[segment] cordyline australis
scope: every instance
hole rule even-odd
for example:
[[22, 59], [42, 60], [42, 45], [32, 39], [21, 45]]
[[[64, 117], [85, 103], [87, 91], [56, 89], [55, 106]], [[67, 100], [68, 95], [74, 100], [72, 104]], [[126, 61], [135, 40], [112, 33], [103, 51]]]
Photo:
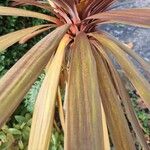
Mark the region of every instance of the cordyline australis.
[[[147, 73], [150, 73], [150, 64], [144, 60], [132, 50], [107, 33], [102, 31], [97, 31], [96, 26], [108, 23], [121, 23], [145, 27], [150, 27], [150, 8], [138, 9], [110, 10], [110, 7], [116, 0], [51, 0], [47, 1], [25, 0], [13, 0], [12, 6], [27, 5], [33, 5], [47, 10], [54, 14], [53, 16], [11, 7], [6, 7], [0, 6], [0, 15], [9, 16], [17, 16], [32, 17], [47, 20], [50, 24], [39, 25], [7, 34], [0, 37], [0, 52], [2, 52], [10, 46], [17, 42], [24, 43], [33, 37], [51, 28], [55, 29], [33, 47], [12, 67], [0, 81], [0, 127], [4, 124], [16, 109], [31, 86], [40, 74], [43, 69], [46, 75], [38, 95], [35, 106], [32, 123], [31, 131], [28, 148], [30, 150], [46, 150], [48, 149], [53, 127], [55, 106], [59, 106], [60, 119], [65, 136], [65, 141], [64, 146], [66, 150], [110, 150], [110, 145], [109, 137], [110, 137], [116, 150], [135, 150], [135, 144], [128, 125], [130, 123], [140, 144], [144, 150], [149, 150], [148, 146], [144, 138], [143, 132], [135, 115], [128, 95], [120, 77], [109, 56], [113, 55], [124, 71], [126, 75], [133, 85], [147, 106], [150, 107], [150, 88], [149, 84], [138, 71], [128, 56], [130, 56], [140, 64]], [[62, 104], [62, 95], [59, 89], [65, 89], [64, 104]]]

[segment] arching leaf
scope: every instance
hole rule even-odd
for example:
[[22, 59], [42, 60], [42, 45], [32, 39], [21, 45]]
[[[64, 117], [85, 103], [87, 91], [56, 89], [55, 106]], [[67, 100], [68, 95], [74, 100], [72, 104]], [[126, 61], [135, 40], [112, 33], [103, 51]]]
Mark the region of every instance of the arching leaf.
[[101, 102], [101, 98], [99, 94], [98, 88], [97, 74], [95, 61], [93, 56], [89, 42], [85, 34], [83, 33], [79, 33], [76, 38], [75, 41], [72, 52], [72, 58], [70, 72], [68, 92], [66, 116], [65, 140], [65, 149], [68, 150], [88, 150], [86, 149], [93, 150], [97, 150], [104, 149], [103, 123], [102, 117]]
[[135, 67], [124, 51], [123, 51], [112, 41], [107, 38], [102, 34], [94, 33], [95, 34], [90, 34], [94, 37], [106, 48], [110, 50], [116, 58], [118, 62], [121, 66], [124, 71], [125, 71], [126, 75], [134, 86], [139, 93], [143, 100], [147, 106], [148, 107], [150, 107], [150, 85], [137, 69]]
[[107, 23], [120, 23], [132, 25], [143, 27], [148, 27], [149, 29], [150, 25], [150, 9], [148, 8], [142, 8], [144, 9], [137, 8], [133, 8], [131, 9], [115, 10], [108, 11], [101, 13], [96, 14], [87, 18], [88, 19], [98, 19], [97, 23], [98, 22]]
[[56, 49], [61, 39], [69, 28], [69, 25], [64, 25], [60, 27], [59, 27], [51, 33], [49, 34], [39, 42], [32, 48], [14, 65], [6, 74], [0, 81], [0, 128], [3, 124], [12, 114], [20, 103], [25, 95], [29, 89], [46, 65], [51, 57], [51, 56]]
[[94, 55], [97, 63], [98, 76], [99, 84], [99, 88], [102, 99], [102, 102], [106, 116], [107, 121], [111, 137], [113, 141], [114, 146], [116, 150], [135, 150], [135, 146], [129, 129], [128, 124], [123, 111], [122, 108], [120, 100], [116, 92], [112, 82], [110, 78], [110, 76], [107, 70], [107, 68], [103, 59], [99, 54], [94, 51]]
[[7, 49], [7, 48], [11, 46], [17, 42], [22, 38], [25, 36], [30, 34], [35, 31], [44, 27], [50, 26], [48, 25], [39, 25], [37, 26], [36, 26], [20, 30], [10, 33], [7, 34], [3, 36], [0, 36], [0, 52], [2, 52]]
[[119, 75], [113, 64], [105, 51], [101, 45], [95, 41], [93, 42], [92, 42], [101, 55], [105, 58], [106, 63], [108, 67], [108, 70], [110, 73], [113, 84], [114, 82], [114, 87], [121, 100], [123, 105], [124, 105], [126, 115], [130, 122], [133, 128], [133, 129], [135, 132], [139, 142], [140, 142], [141, 146], [146, 150], [148, 150], [149, 149], [147, 144], [145, 140], [144, 134], [139, 124], [139, 122], [132, 107], [131, 101], [128, 94], [126, 89], [125, 88]]
[[65, 52], [65, 49], [70, 40], [68, 35], [61, 40], [61, 41], [54, 57], [46, 71], [46, 75], [38, 95], [35, 106], [35, 110], [34, 110], [30, 137], [28, 149], [31, 150], [37, 149], [46, 150], [49, 148], [50, 139], [51, 137], [54, 120], [54, 114], [56, 102], [56, 97], [59, 80], [59, 76], [61, 71], [61, 68]]
[[145, 70], [150, 73], [150, 63], [145, 60], [141, 57], [133, 50], [128, 47], [124, 44], [120, 42], [114, 37], [110, 35], [107, 33], [105, 33], [103, 32], [104, 35], [107, 35], [105, 36], [114, 42], [125, 52], [130, 56], [136, 60], [136, 61], [140, 63], [140, 64], [143, 68]]
[[31, 17], [41, 19], [49, 21], [54, 23], [58, 23], [60, 21], [58, 20], [54, 17], [53, 17], [40, 13], [27, 10], [20, 9], [18, 8], [8, 7], [0, 6], [0, 15], [5, 16], [16, 16]]

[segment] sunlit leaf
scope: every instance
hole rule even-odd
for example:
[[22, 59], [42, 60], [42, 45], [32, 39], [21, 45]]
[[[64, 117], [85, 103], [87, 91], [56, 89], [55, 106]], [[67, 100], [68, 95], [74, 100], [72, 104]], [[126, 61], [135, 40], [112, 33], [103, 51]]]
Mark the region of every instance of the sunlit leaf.
[[58, 104], [59, 114], [60, 119], [62, 128], [63, 128], [63, 131], [65, 131], [65, 117], [63, 108], [62, 99], [61, 92], [60, 91], [60, 87], [58, 87], [58, 97], [57, 95], [58, 99], [57, 97], [58, 101], [57, 99]]
[[[63, 135], [59, 136], [58, 132], [64, 131], [65, 138], [64, 147], [65, 150], [109, 150], [114, 148], [117, 150], [136, 150], [136, 142], [141, 146], [143, 150], [148, 150], [148, 145], [144, 139], [144, 135], [133, 109], [129, 96], [115, 67], [111, 58], [116, 58], [118, 63], [125, 73], [126, 80], [133, 84], [138, 93], [147, 106], [150, 106], [150, 85], [137, 69], [130, 59], [130, 55], [135, 60], [148, 72], [145, 73], [150, 73], [150, 65], [129, 48], [124, 45], [105, 32], [97, 32], [97, 26], [108, 23], [121, 23], [145, 27], [150, 27], [150, 8], [138, 8], [118, 10], [111, 10], [111, 5], [118, 0], [11, 0], [10, 6], [20, 6], [24, 9], [18, 8], [0, 6], [0, 16], [13, 16], [30, 17], [44, 20], [53, 23], [34, 27], [17, 31], [0, 37], [0, 53], [17, 42], [23, 44], [32, 38], [46, 31], [46, 33], [51, 32], [50, 27], [56, 27], [56, 30], [49, 34], [28, 51], [0, 80], [0, 128], [7, 121], [19, 105], [30, 88], [40, 74], [45, 71], [45, 74], [41, 83], [42, 85], [37, 98], [33, 116], [32, 125], [31, 124], [31, 116], [27, 116], [23, 117], [15, 115], [14, 121], [21, 125], [13, 126], [20, 130], [10, 129], [9, 143], [5, 149], [26, 149], [27, 143], [23, 142], [28, 140], [30, 130], [29, 126], [31, 126], [31, 135], [29, 141], [29, 150], [42, 150], [55, 149], [62, 150]], [[24, 6], [32, 6], [44, 9], [45, 14], [26, 10]], [[51, 139], [53, 128], [56, 130]], [[143, 114], [139, 116], [143, 121]], [[0, 149], [3, 149], [0, 142]], [[51, 140], [52, 146], [49, 146]], [[57, 144], [58, 141], [62, 144]], [[2, 130], [8, 130], [8, 128]]]
[[11, 134], [16, 135], [21, 135], [21, 131], [17, 129], [13, 128], [9, 128], [8, 130]]
[[0, 52], [2, 52], [12, 45], [19, 41], [19, 40], [25, 36], [30, 34], [35, 31], [41, 28], [49, 26], [50, 25], [40, 25], [36, 26], [20, 30], [10, 33], [6, 34], [7, 35], [0, 36]]
[[22, 100], [26, 93], [44, 68], [48, 62], [51, 56], [56, 49], [61, 39], [66, 32], [69, 26], [70, 25], [65, 25], [58, 28], [51, 33], [49, 34], [32, 48], [12, 67], [0, 81], [0, 126], [2, 126], [4, 122], [6, 122], [9, 117], [15, 110]]
[[103, 122], [102, 120], [103, 125], [103, 129], [104, 143], [104, 150], [110, 150], [110, 141], [109, 137], [108, 128], [107, 124], [106, 117], [103, 106], [102, 102], [101, 104], [102, 116], [102, 118]]
[[114, 42], [123, 50], [129, 55], [132, 57], [138, 62], [142, 65], [143, 69], [150, 73], [150, 63], [145, 60], [141, 57], [133, 50], [129, 48], [129, 47], [124, 44], [123, 44], [116, 39], [114, 39], [116, 38], [112, 36], [107, 34], [108, 33], [104, 33], [107, 37], [108, 38]]
[[57, 89], [59, 81], [59, 77], [61, 69], [61, 67], [65, 52], [65, 48], [66, 46], [69, 42], [69, 36], [65, 36], [60, 43], [56, 53], [48, 69], [47, 70], [45, 78], [43, 82], [36, 101], [35, 108], [33, 115], [30, 138], [29, 143], [28, 149], [31, 150], [39, 149], [42, 150], [47, 150], [49, 146], [50, 139], [51, 137], [54, 120], [54, 115], [56, 100]]
[[84, 33], [79, 33], [75, 39], [75, 42], [73, 47], [72, 56], [71, 66], [69, 81], [67, 104], [66, 116], [65, 141], [65, 149], [68, 150], [77, 150], [75, 149], [84, 150], [88, 150], [86, 149], [93, 150], [97, 150], [104, 149], [103, 129], [103, 125], [101, 105], [101, 99], [99, 93], [98, 88], [97, 74], [95, 61], [93, 56], [92, 53], [90, 45], [86, 36]]
[[39, 1], [31, 0], [10, 0], [14, 3], [11, 3], [11, 6], [25, 5], [27, 5], [36, 6], [47, 10], [51, 12], [54, 12], [51, 6], [40, 2]]
[[115, 10], [113, 10], [101, 13], [96, 14], [92, 16], [88, 17], [88, 19], [98, 19], [98, 23], [100, 20], [100, 22], [105, 23], [115, 23], [115, 22], [127, 24], [139, 26], [146, 27], [150, 27], [150, 9], [148, 8], [133, 8], [131, 9]]

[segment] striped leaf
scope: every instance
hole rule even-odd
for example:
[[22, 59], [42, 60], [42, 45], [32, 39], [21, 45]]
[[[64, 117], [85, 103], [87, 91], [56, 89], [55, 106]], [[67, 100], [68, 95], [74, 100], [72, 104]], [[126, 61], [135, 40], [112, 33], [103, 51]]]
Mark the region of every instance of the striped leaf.
[[117, 71], [111, 61], [104, 49], [96, 42], [94, 42], [96, 41], [92, 42], [99, 52], [105, 59], [108, 65], [108, 71], [110, 71], [111, 78], [113, 83], [114, 83], [114, 87], [116, 91], [119, 96], [120, 97], [125, 109], [125, 114], [126, 112], [127, 117], [129, 120], [137, 136], [138, 140], [143, 148], [145, 149], [143, 150], [148, 150], [148, 146], [144, 137], [144, 134], [139, 124], [139, 122], [132, 107], [131, 101], [127, 92]]
[[0, 128], [3, 124], [3, 123], [7, 121], [7, 120], [10, 116], [15, 110], [22, 100], [25, 95], [41, 72], [44, 68], [48, 62], [51, 56], [56, 49], [61, 39], [66, 32], [69, 27], [69, 25], [63, 25], [55, 30], [51, 33], [49, 34], [32, 48], [12, 67], [0, 81], [0, 104], [1, 102], [0, 109]]
[[118, 62], [121, 66], [125, 72], [127, 77], [128, 77], [131, 82], [137, 90], [145, 103], [148, 106], [146, 107], [150, 107], [150, 85], [137, 69], [135, 67], [124, 51], [119, 47], [112, 41], [107, 38], [102, 34], [94, 33], [96, 34], [92, 34], [104, 47], [109, 49], [113, 54], [116, 58]]
[[88, 19], [98, 19], [98, 23], [100, 20], [100, 22], [105, 23], [115, 23], [115, 22], [127, 24], [143, 27], [148, 27], [149, 29], [150, 25], [150, 9], [148, 8], [143, 8], [143, 9], [138, 8], [135, 8], [131, 9], [115, 10], [113, 10], [101, 13], [96, 14], [87, 18]]
[[120, 42], [114, 37], [106, 33], [103, 34], [107, 36], [105, 37], [108, 38], [118, 45], [121, 49], [129, 55], [139, 63], [140, 63], [140, 64], [143, 68], [145, 70], [150, 73], [150, 63], [145, 60], [141, 57], [133, 50], [129, 48], [129, 47], [124, 44], [123, 44]]
[[51, 137], [54, 120], [54, 116], [56, 100], [57, 89], [59, 81], [59, 77], [63, 60], [65, 52], [65, 49], [67, 45], [69, 42], [69, 36], [65, 36], [60, 43], [56, 53], [51, 63], [47, 69], [45, 78], [43, 82], [36, 101], [35, 108], [33, 115], [30, 138], [29, 143], [28, 150], [48, 150], [49, 146], [50, 139]]
[[82, 33], [79, 33], [75, 39], [75, 41], [72, 52], [72, 58], [70, 72], [68, 92], [66, 116], [65, 141], [65, 149], [68, 150], [97, 150], [104, 149], [103, 122], [102, 117], [101, 102], [101, 98], [99, 94], [98, 88], [97, 74], [95, 61], [93, 56], [89, 42], [85, 34], [81, 32]]
[[103, 59], [98, 53], [94, 51], [94, 55], [96, 60], [97, 66], [98, 75], [99, 83], [99, 87], [100, 93], [102, 97], [102, 102], [106, 116], [107, 121], [111, 137], [113, 141], [114, 146], [116, 150], [135, 150], [135, 148], [131, 134], [128, 126], [127, 121], [124, 115], [121, 104], [120, 100], [116, 92], [112, 82], [105, 63]]
[[46, 27], [33, 32], [25, 36], [19, 40], [19, 44], [23, 44], [27, 42], [27, 41], [40, 34], [50, 29], [56, 27], [52, 25], [49, 25], [49, 27]]

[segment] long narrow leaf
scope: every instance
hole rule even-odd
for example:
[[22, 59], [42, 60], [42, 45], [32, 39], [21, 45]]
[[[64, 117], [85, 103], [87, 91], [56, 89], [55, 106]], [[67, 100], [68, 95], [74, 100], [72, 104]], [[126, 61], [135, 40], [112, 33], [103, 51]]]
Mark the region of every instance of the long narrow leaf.
[[137, 69], [135, 67], [124, 51], [123, 51], [112, 41], [108, 39], [102, 34], [94, 33], [96, 34], [92, 34], [102, 45], [107, 48], [112, 52], [123, 69], [125, 71], [126, 75], [137, 90], [145, 103], [148, 106], [146, 107], [150, 107], [150, 85]]
[[127, 92], [122, 82], [120, 77], [119, 77], [118, 73], [112, 64], [111, 64], [109, 69], [110, 69], [111, 74], [118, 91], [119, 94], [120, 92], [120, 97], [124, 106], [125, 110], [125, 111], [130, 122], [137, 136], [137, 138], [139, 142], [143, 148], [145, 150], [149, 150], [148, 144], [147, 144], [145, 139], [144, 134], [139, 124], [138, 118], [137, 117], [133, 109], [133, 107], [131, 101]]
[[140, 9], [138, 8], [135, 8], [131, 9], [115, 10], [113, 10], [101, 13], [96, 14], [87, 18], [88, 19], [98, 19], [98, 22], [107, 23], [113, 23], [117, 22], [122, 23], [133, 25], [141, 26], [144, 27], [148, 27], [149, 29], [150, 25], [150, 9], [148, 8], [144, 8]]
[[63, 108], [62, 99], [61, 92], [60, 91], [60, 87], [58, 87], [58, 98], [57, 99], [59, 100], [57, 100], [59, 112], [59, 116], [61, 124], [63, 131], [65, 131], [65, 117]]
[[53, 13], [54, 12], [51, 6], [40, 2], [39, 1], [31, 0], [10, 0], [12, 1], [11, 6], [16, 6], [20, 5], [18, 6], [23, 5], [27, 5], [36, 6], [47, 10]]
[[7, 120], [10, 116], [15, 110], [22, 100], [26, 93], [44, 68], [48, 62], [51, 56], [56, 49], [61, 39], [66, 32], [69, 27], [69, 25], [65, 25], [58, 28], [48, 35], [38, 43], [13, 66], [0, 81], [0, 128], [3, 124], [3, 123], [7, 121]]
[[27, 41], [40, 34], [43, 33], [43, 32], [55, 27], [56, 26], [50, 25], [50, 27], [46, 27], [33, 32], [27, 35], [20, 39], [19, 44], [23, 44], [27, 42]]
[[114, 39], [116, 38], [106, 33], [103, 34], [107, 35], [105, 36], [114, 42], [123, 50], [129, 55], [133, 58], [138, 62], [140, 63], [141, 66], [142, 64], [143, 69], [150, 73], [150, 63], [146, 61], [135, 52], [133, 52], [135, 51], [131, 49], [124, 44], [123, 44], [116, 39]]
[[74, 23], [79, 23], [80, 19], [77, 12], [74, 1], [70, 2], [72, 1], [68, 0], [70, 1], [66, 0], [60, 0], [62, 1], [58, 0], [53, 0], [55, 1], [48, 0], [50, 4], [53, 3], [54, 3], [58, 6], [63, 8], [66, 12], [70, 14], [71, 17], [72, 15], [72, 19]]
[[97, 49], [103, 57], [104, 57], [108, 64], [108, 68], [110, 72], [111, 77], [114, 84], [114, 86], [116, 90], [116, 91], [120, 97], [125, 108], [125, 113], [126, 113], [129, 120], [137, 136], [138, 140], [142, 146], [145, 150], [148, 150], [148, 146], [145, 140], [143, 131], [142, 130], [140, 127], [139, 122], [137, 119], [137, 118], [132, 107], [131, 101], [127, 92], [121, 80], [121, 78], [120, 78], [118, 73], [111, 61], [104, 49], [95, 41], [93, 42], [92, 42]]
[[0, 15], [5, 16], [16, 16], [31, 17], [41, 19], [49, 21], [54, 23], [58, 23], [60, 21], [55, 18], [44, 14], [31, 11], [21, 9], [17, 8], [9, 7], [0, 6]]
[[54, 121], [54, 115], [56, 100], [57, 89], [59, 81], [59, 77], [61, 69], [63, 58], [64, 58], [65, 50], [66, 45], [69, 43], [69, 36], [65, 36], [60, 43], [56, 53], [49, 67], [46, 72], [46, 76], [43, 82], [36, 101], [35, 108], [33, 116], [31, 131], [29, 143], [28, 150], [48, 150]]
[[108, 129], [107, 124], [106, 117], [103, 106], [102, 102], [101, 104], [102, 116], [103, 123], [102, 121], [103, 125], [103, 129], [104, 143], [104, 150], [110, 150], [110, 143]]
[[44, 27], [50, 26], [48, 25], [39, 25], [37, 26], [32, 27], [25, 29], [20, 30], [10, 33], [9, 33], [5, 35], [0, 37], [0, 52], [2, 52], [12, 45], [19, 41], [20, 39], [29, 34], [30, 34], [35, 31]]
[[128, 126], [127, 121], [124, 115], [120, 101], [118, 96], [116, 92], [115, 91], [113, 84], [111, 80], [104, 62], [102, 58], [98, 53], [94, 51], [94, 55], [97, 63], [98, 76], [99, 82], [99, 87], [100, 93], [102, 97], [102, 101], [105, 113], [111, 137], [113, 141], [114, 146], [116, 150], [135, 150], [135, 148], [131, 134]]
[[65, 142], [65, 149], [68, 150], [97, 150], [104, 149], [103, 128], [102, 119], [101, 100], [98, 89], [97, 74], [95, 61], [93, 56], [89, 42], [85, 34], [81, 32], [77, 36], [75, 40], [72, 57], [70, 72], [69, 83], [67, 105], [66, 115]]

